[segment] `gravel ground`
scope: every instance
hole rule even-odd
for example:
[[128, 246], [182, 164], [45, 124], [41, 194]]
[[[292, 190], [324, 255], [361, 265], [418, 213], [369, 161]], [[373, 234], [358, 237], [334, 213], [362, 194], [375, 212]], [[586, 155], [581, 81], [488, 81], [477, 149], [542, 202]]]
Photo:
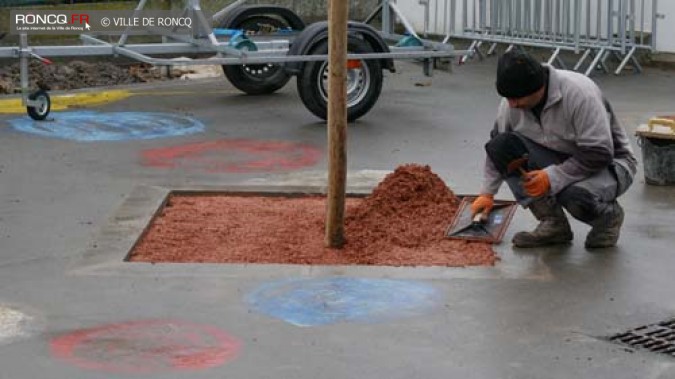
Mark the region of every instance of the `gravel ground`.
[[[107, 86], [166, 80], [173, 78], [179, 78], [193, 71], [182, 68], [175, 68], [171, 70], [171, 76], [163, 75], [160, 68], [141, 63], [128, 64], [124, 65], [107, 62], [88, 62], [78, 60], [62, 63], [55, 63], [47, 65], [37, 61], [30, 62], [30, 71], [29, 76], [30, 88], [43, 88], [51, 90], [67, 90], [92, 87]], [[19, 63], [17, 62], [0, 67], [0, 94], [20, 93], [20, 74]]]

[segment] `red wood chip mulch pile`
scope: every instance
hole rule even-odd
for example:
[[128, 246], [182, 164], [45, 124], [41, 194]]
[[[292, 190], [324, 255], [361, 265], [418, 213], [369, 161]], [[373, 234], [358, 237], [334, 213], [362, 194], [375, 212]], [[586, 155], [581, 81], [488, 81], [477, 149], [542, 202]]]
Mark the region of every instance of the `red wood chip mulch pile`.
[[132, 253], [131, 261], [158, 262], [267, 263], [284, 263], [318, 265], [344, 264], [406, 266], [450, 266], [493, 265], [497, 259], [489, 243], [449, 240], [443, 236], [457, 209], [459, 200], [437, 175], [427, 166], [410, 164], [399, 167], [385, 178], [367, 198], [347, 198], [345, 228], [346, 243], [343, 249], [332, 249], [324, 247], [325, 196], [288, 197], [270, 196], [201, 195], [195, 196], [173, 195]]

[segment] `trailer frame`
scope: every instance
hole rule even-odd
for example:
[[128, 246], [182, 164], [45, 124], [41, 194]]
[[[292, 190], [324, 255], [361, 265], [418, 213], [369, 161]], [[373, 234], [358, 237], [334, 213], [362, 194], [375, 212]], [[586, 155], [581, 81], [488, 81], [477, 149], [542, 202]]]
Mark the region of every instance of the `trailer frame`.
[[[33, 58], [50, 65], [50, 57], [121, 56], [137, 61], [158, 66], [187, 65], [224, 65], [281, 64], [293, 62], [315, 62], [328, 60], [328, 54], [308, 55], [289, 55], [289, 47], [292, 42], [293, 33], [285, 33], [270, 37], [247, 36], [243, 37], [254, 44], [255, 49], [237, 48], [233, 43], [231, 32], [212, 27], [211, 23], [216, 23], [230, 12], [246, 3], [248, 0], [238, 0], [214, 14], [209, 22], [200, 7], [200, 0], [186, 0], [186, 5], [182, 13], [196, 17], [197, 27], [206, 32], [199, 36], [178, 35], [159, 30], [155, 32], [162, 37], [162, 43], [146, 43], [128, 44], [129, 28], [123, 32], [115, 43], [102, 40], [99, 35], [80, 34], [81, 45], [29, 46], [27, 34], [19, 34], [19, 45], [14, 47], [0, 47], [0, 58], [18, 58], [20, 62], [20, 81], [22, 105], [26, 106], [28, 113], [33, 119], [42, 120], [46, 118], [50, 109], [50, 99], [46, 88], [40, 88], [33, 93], [30, 88], [28, 60]], [[455, 50], [453, 44], [420, 38], [393, 0], [383, 0], [364, 22], [370, 22], [381, 13], [381, 29], [377, 32], [387, 44], [390, 51], [354, 54], [348, 54], [349, 60], [394, 59], [412, 59], [421, 61], [424, 75], [432, 76], [436, 59], [459, 57], [466, 55], [468, 51]], [[214, 54], [207, 58], [180, 59], [155, 57], [168, 54], [197, 55]], [[406, 30], [404, 35], [394, 33], [394, 22], [397, 17]], [[133, 14], [143, 11], [148, 0], [139, 0]]]

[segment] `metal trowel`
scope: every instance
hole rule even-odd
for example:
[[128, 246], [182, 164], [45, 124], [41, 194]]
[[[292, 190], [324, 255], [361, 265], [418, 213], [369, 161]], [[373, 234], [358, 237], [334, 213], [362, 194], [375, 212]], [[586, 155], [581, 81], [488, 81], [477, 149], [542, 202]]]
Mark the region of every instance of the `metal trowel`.
[[485, 226], [488, 220], [488, 219], [483, 212], [482, 212], [475, 215], [472, 220], [471, 223], [453, 232], [448, 235], [449, 238], [461, 238], [469, 236], [470, 237], [480, 238], [481, 237], [489, 236], [490, 234], [488, 230]]
[[476, 197], [471, 196], [469, 197], [463, 197], [456, 214], [446, 231], [446, 237], [450, 239], [455, 239], [479, 241], [494, 243], [500, 242], [517, 207], [517, 203], [513, 201], [509, 201], [495, 200], [495, 204], [491, 212], [488, 215], [483, 212], [473, 215], [471, 209], [471, 204]]

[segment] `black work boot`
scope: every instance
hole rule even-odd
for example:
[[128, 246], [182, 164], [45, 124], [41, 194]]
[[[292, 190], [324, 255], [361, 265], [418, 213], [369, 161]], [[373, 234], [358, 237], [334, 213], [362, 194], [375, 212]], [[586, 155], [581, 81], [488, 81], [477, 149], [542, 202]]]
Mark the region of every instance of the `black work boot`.
[[618, 202], [614, 201], [610, 206], [607, 212], [590, 223], [592, 227], [591, 231], [588, 234], [585, 243], [585, 248], [603, 248], [616, 246], [620, 234], [620, 230], [624, 219], [624, 211]]
[[573, 240], [573, 234], [562, 206], [556, 203], [550, 204], [548, 199], [541, 198], [534, 201], [529, 205], [529, 209], [540, 223], [533, 232], [528, 232], [522, 231], [515, 234], [512, 240], [514, 246], [522, 248], [528, 248], [568, 243]]

